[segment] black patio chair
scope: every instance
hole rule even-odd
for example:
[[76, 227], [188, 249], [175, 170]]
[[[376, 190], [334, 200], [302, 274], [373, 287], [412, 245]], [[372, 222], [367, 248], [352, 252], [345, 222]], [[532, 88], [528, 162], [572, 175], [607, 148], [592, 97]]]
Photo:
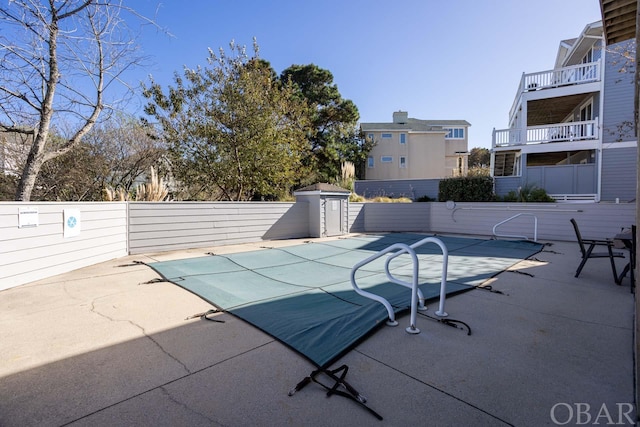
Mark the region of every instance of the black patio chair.
[[635, 279], [636, 255], [637, 239], [636, 237], [637, 229], [636, 225], [632, 225], [631, 230], [631, 238], [629, 239], [626, 238], [622, 240], [625, 247], [629, 252], [629, 261], [620, 275], [619, 285], [624, 277], [626, 277], [627, 273], [630, 273], [630, 289], [632, 293], [635, 293]]
[[[572, 217], [571, 222], [573, 226], [582, 256], [581, 262], [576, 272], [575, 277], [578, 277], [588, 259], [595, 258], [609, 258], [611, 265], [615, 283], [619, 285], [620, 281], [617, 274], [615, 263], [615, 258], [624, 258], [624, 252], [613, 251], [613, 240], [583, 239], [576, 221]], [[598, 246], [607, 246], [607, 252], [594, 252], [594, 249]], [[589, 248], [585, 248], [587, 244]]]

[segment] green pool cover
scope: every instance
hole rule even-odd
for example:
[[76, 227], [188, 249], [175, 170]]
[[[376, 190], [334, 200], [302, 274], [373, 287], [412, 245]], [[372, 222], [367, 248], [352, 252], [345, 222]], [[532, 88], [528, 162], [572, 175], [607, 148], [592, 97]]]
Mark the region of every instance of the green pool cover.
[[[326, 367], [335, 361], [370, 332], [387, 320], [387, 312], [381, 303], [362, 297], [353, 290], [350, 280], [351, 269], [355, 264], [396, 243], [412, 244], [423, 239], [427, 235], [393, 233], [384, 235], [365, 235], [323, 242], [311, 242], [289, 247], [266, 249], [227, 255], [217, 255], [148, 264], [165, 279], [194, 293], [215, 306], [248, 322], [274, 337], [306, 357], [319, 367]], [[471, 289], [520, 261], [540, 251], [543, 245], [526, 241], [500, 241], [438, 236], [448, 249], [447, 293], [451, 294]], [[384, 271], [385, 256], [359, 269], [356, 275], [357, 284], [362, 289], [382, 296], [390, 302], [397, 314], [410, 308], [410, 289], [389, 282]], [[427, 300], [439, 297], [442, 267], [441, 247], [431, 242], [416, 249], [419, 261], [420, 288]], [[401, 255], [390, 262], [390, 273], [402, 280], [411, 283], [412, 263], [409, 255]]]

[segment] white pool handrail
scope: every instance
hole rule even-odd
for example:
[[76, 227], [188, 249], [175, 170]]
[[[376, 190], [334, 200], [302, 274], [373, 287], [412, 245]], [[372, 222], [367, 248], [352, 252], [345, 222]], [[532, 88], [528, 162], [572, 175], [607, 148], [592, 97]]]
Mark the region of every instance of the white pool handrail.
[[388, 253], [398, 250], [402, 253], [407, 253], [412, 257], [414, 266], [413, 283], [415, 284], [415, 288], [417, 291], [417, 271], [418, 261], [415, 252], [408, 245], [401, 243], [396, 243], [380, 251], [357, 263], [352, 267], [351, 274], [351, 283], [355, 291], [359, 294], [370, 299], [380, 302], [386, 308], [388, 315], [387, 325], [391, 326], [395, 326], [399, 323], [395, 319], [395, 314], [391, 305], [385, 298], [367, 291], [362, 290], [357, 284], [355, 278], [356, 273], [359, 268], [383, 256]]
[[[361, 267], [391, 252], [395, 252], [388, 257], [385, 263], [385, 272], [388, 279], [394, 283], [411, 288], [411, 312], [410, 325], [405, 329], [409, 333], [416, 334], [420, 332], [416, 325], [417, 309], [425, 310], [424, 297], [421, 291], [418, 287], [419, 262], [414, 249], [428, 243], [435, 243], [441, 248], [443, 256], [442, 267], [439, 310], [435, 314], [441, 317], [449, 316], [445, 311], [446, 285], [448, 258], [448, 250], [442, 241], [434, 237], [427, 237], [411, 245], [400, 243], [394, 244], [356, 264], [351, 271], [351, 282], [356, 292], [361, 295], [379, 302], [383, 304], [387, 310], [389, 318], [387, 324], [391, 326], [395, 326], [399, 323], [395, 320], [395, 314], [389, 302], [384, 298], [367, 291], [360, 289], [357, 284], [355, 278], [356, 271]], [[389, 265], [390, 261], [403, 254], [407, 254], [411, 256], [413, 265], [412, 272], [412, 282], [410, 283], [398, 279], [390, 273]]]
[[[442, 264], [441, 281], [440, 294], [439, 309], [434, 313], [442, 318], [448, 316], [445, 310], [446, 288], [446, 284], [448, 265], [448, 250], [445, 244], [439, 239], [435, 237], [427, 237], [409, 246], [411, 249], [415, 249], [427, 243], [435, 243], [440, 247], [443, 257]], [[388, 258], [385, 267], [386, 273], [390, 280], [394, 281], [394, 283], [400, 284], [406, 286], [406, 282], [402, 282], [390, 275], [388, 267], [391, 260], [403, 253], [404, 252], [398, 252]], [[421, 300], [417, 309], [426, 310], [426, 306], [424, 304], [424, 298], [420, 289], [418, 289], [418, 295]]]
[[506, 219], [494, 225], [493, 230], [493, 235], [496, 237], [522, 238], [526, 240], [530, 239], [526, 236], [517, 235], [497, 234], [496, 230], [499, 226], [504, 224], [512, 220], [524, 215], [528, 216], [532, 216], [534, 219], [534, 224], [533, 241], [537, 243], [537, 236], [538, 220], [536, 215], [529, 213], [519, 213]]

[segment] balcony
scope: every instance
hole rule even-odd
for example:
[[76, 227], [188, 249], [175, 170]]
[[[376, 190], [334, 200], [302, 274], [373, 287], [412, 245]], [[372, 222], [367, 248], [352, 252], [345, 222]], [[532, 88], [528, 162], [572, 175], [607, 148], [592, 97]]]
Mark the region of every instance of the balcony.
[[511, 108], [509, 117], [513, 117], [524, 93], [548, 89], [574, 86], [597, 82], [601, 81], [601, 61], [575, 65], [557, 69], [527, 74], [523, 74], [520, 81], [515, 99]]
[[598, 120], [590, 120], [587, 121], [552, 124], [548, 125], [527, 127], [526, 129], [514, 129], [494, 130], [492, 144], [493, 148], [546, 143], [565, 142], [592, 140], [599, 139], [598, 130]]
[[600, 61], [589, 63], [576, 65], [565, 67], [560, 69], [540, 72], [528, 74], [524, 74], [521, 79], [520, 87], [520, 91], [528, 91], [570, 85], [580, 84], [598, 81], [600, 80]]

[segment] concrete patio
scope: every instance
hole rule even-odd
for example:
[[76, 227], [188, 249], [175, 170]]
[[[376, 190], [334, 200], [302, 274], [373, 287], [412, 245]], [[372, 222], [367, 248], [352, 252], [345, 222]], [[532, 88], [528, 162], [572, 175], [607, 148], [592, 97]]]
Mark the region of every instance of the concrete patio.
[[[326, 390], [314, 382], [290, 397], [288, 392], [315, 367], [292, 350], [250, 325], [225, 313], [213, 316], [224, 324], [189, 317], [213, 308], [206, 301], [168, 282], [147, 283], [158, 276], [150, 267], [134, 263], [200, 256], [207, 252], [226, 253], [302, 243], [298, 239], [183, 251], [128, 256], [0, 292], [0, 426], [150, 426], [325, 426], [349, 425], [520, 426], [635, 423], [633, 360], [634, 295], [630, 291], [628, 277], [618, 286], [614, 283], [607, 259], [589, 259], [579, 279], [573, 277], [580, 258], [576, 242], [552, 242], [541, 252], [491, 280], [492, 292], [480, 288], [449, 298], [446, 307], [450, 317], [470, 325], [471, 333], [418, 316], [419, 335], [406, 334], [408, 316], [399, 317], [400, 327], [382, 327], [336, 363], [349, 365], [348, 382], [367, 397], [367, 405], [383, 417], [382, 422], [351, 400], [338, 396], [326, 397]], [[430, 302], [428, 314], [433, 316], [437, 302]], [[620, 271], [627, 260], [618, 260]]]

